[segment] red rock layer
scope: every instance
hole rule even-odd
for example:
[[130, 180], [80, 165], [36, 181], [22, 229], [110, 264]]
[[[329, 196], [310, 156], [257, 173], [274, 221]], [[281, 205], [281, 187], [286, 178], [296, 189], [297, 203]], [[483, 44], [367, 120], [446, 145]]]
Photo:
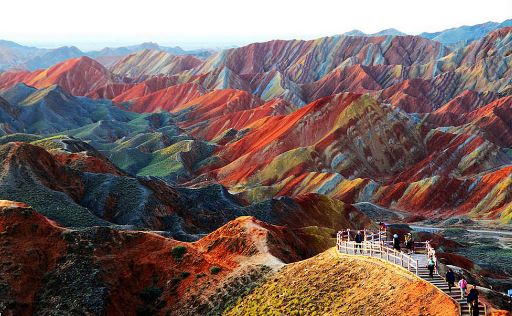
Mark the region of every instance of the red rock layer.
[[[129, 105], [128, 110], [140, 113], [149, 112], [160, 112], [164, 111], [173, 112], [182, 105], [201, 96], [205, 91], [198, 85], [191, 83], [176, 85], [165, 88], [138, 98], [131, 99], [128, 103]], [[121, 99], [121, 97], [126, 97], [126, 94], [114, 99], [114, 101]], [[130, 93], [132, 89], [127, 93]]]
[[252, 109], [263, 104], [263, 101], [257, 97], [247, 92], [238, 90], [228, 89], [223, 90], [216, 90], [194, 99], [188, 102], [175, 107], [172, 112], [176, 113], [180, 112], [183, 113], [187, 125], [191, 125], [195, 123], [235, 112]]
[[197, 123], [195, 122], [187, 122], [181, 126], [188, 126], [194, 124], [190, 129], [191, 134], [196, 137], [208, 140], [212, 140], [226, 131], [233, 129], [238, 131], [246, 128], [260, 120], [264, 120], [272, 116], [286, 115], [290, 113], [295, 109], [292, 105], [285, 101], [280, 99], [275, 99], [255, 108], [246, 110], [236, 111], [206, 119], [202, 122]]
[[140, 83], [131, 85], [121, 93], [117, 94], [112, 98], [114, 102], [120, 103], [132, 100], [138, 98], [142, 97], [173, 85], [177, 84], [177, 80], [172, 77], [160, 76], [156, 76], [148, 79]]
[[477, 107], [488, 99], [494, 99], [493, 95], [486, 97], [482, 100], [478, 99], [474, 100], [470, 98], [476, 94], [468, 92], [444, 106], [437, 111], [427, 116], [425, 120], [436, 126], [459, 126], [467, 124], [477, 129], [473, 132], [481, 131], [483, 137], [502, 147], [512, 147], [512, 128], [510, 124], [512, 121], [512, 97], [503, 97], [483, 106]]
[[78, 57], [80, 58], [70, 59], [44, 70], [38, 70], [31, 73], [24, 72], [18, 73], [4, 73], [0, 75], [0, 87], [7, 88], [18, 82], [22, 82], [30, 86], [38, 88], [45, 88], [54, 85], [59, 85], [65, 90], [74, 95], [86, 95], [92, 91], [104, 86], [112, 81], [112, 77], [109, 71], [96, 61], [87, 57]]
[[[159, 308], [162, 312], [169, 311], [176, 315], [186, 311], [186, 301], [196, 302], [194, 297], [198, 295], [210, 295], [206, 288], [214, 292], [215, 288], [236, 274], [236, 269], [242, 266], [276, 264], [303, 259], [325, 249], [314, 249], [319, 244], [306, 243], [314, 239], [303, 232], [293, 231], [285, 227], [266, 224], [251, 217], [241, 217], [227, 224], [195, 243], [184, 243], [149, 232], [131, 231], [117, 231], [106, 227], [91, 229], [87, 232], [74, 231], [62, 228], [31, 209], [18, 206], [14, 203], [0, 208], [0, 232], [2, 236], [2, 264], [0, 268], [0, 278], [9, 285], [3, 294], [14, 304], [7, 306], [8, 311], [20, 315], [28, 315], [47, 307], [56, 308], [51, 304], [65, 304], [61, 296], [53, 297], [51, 303], [40, 296], [37, 308], [35, 301], [41, 291], [56, 291], [56, 287], [69, 286], [74, 280], [61, 280], [64, 284], [51, 284], [48, 276], [67, 269], [69, 264], [79, 264], [82, 270], [97, 269], [94, 286], [104, 286], [108, 291], [93, 299], [104, 306], [107, 315], [124, 315], [132, 313], [145, 304], [141, 293], [150, 287], [163, 289], [159, 297], [165, 303]], [[74, 298], [73, 305], [85, 309], [92, 308], [82, 303], [82, 298]], [[173, 249], [179, 246], [186, 250], [181, 258], [173, 254]], [[220, 268], [217, 274], [210, 271], [213, 266]], [[58, 310], [66, 310], [67, 306], [60, 306]], [[82, 286], [92, 286], [88, 283]]]

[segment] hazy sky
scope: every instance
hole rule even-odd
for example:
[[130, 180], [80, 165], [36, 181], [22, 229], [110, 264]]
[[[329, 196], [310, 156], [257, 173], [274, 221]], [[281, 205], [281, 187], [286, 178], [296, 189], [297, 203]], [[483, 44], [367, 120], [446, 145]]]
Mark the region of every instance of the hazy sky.
[[147, 41], [155, 41], [161, 44], [180, 44], [187, 47], [198, 46], [220, 46], [281, 38], [285, 39], [296, 38], [306, 39], [337, 34], [356, 29], [369, 33], [392, 27], [412, 35], [425, 31], [436, 31], [456, 26], [477, 24], [488, 21], [501, 21], [512, 17], [512, 0], [386, 0], [351, 0], [312, 0], [308, 1], [272, 0], [245, 1], [241, 0], [184, 0], [180, 1], [164, 0], [82, 0], [3, 0], [1, 6], [3, 15], [0, 19], [0, 38], [16, 41], [25, 44], [34, 44], [53, 46], [73, 44], [86, 49], [108, 45], [136, 43]]

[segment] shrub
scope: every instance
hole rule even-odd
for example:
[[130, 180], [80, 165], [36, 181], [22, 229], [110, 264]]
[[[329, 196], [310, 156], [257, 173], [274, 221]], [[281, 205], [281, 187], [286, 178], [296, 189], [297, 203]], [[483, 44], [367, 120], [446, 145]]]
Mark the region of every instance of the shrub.
[[145, 288], [144, 289], [139, 295], [142, 301], [146, 303], [147, 304], [155, 301], [160, 297], [163, 292], [163, 289], [152, 285]]
[[204, 273], [198, 273], [200, 274], [196, 274], [196, 279], [202, 278], [203, 277], [207, 275]]
[[454, 227], [455, 228], [450, 228], [446, 229], [442, 232], [443, 236], [448, 237], [462, 237], [470, 233], [466, 230], [466, 229]]
[[136, 309], [136, 315], [139, 316], [151, 316], [155, 315], [155, 313], [153, 309], [147, 306], [138, 306]]
[[[143, 289], [139, 296], [144, 303], [144, 305], [139, 305], [136, 309], [136, 316], [146, 316], [159, 315], [158, 311], [166, 305], [166, 301], [160, 299], [163, 292], [163, 288], [157, 287], [155, 283]], [[153, 278], [153, 282], [154, 281], [159, 278], [155, 274]]]
[[174, 277], [176, 278], [172, 278], [169, 282], [170, 286], [170, 293], [174, 295], [175, 294], [177, 294], [177, 290], [182, 279], [178, 277]]
[[219, 273], [222, 269], [220, 267], [216, 266], [212, 266], [210, 269], [210, 273], [213, 275], [215, 275]]
[[183, 246], [177, 246], [173, 248], [171, 252], [172, 255], [175, 260], [181, 260], [187, 251], [187, 248]]
[[180, 278], [183, 279], [188, 278], [186, 277], [190, 276], [191, 273], [186, 271], [180, 273]]

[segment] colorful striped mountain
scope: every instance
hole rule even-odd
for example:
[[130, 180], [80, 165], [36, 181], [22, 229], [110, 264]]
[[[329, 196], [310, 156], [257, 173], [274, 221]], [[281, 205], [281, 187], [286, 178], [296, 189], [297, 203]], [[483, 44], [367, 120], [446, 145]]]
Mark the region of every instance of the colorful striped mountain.
[[[389, 230], [401, 234], [411, 228], [403, 224], [455, 223], [507, 230], [512, 223], [512, 28], [487, 25], [465, 37], [466, 29], [412, 37], [392, 29], [369, 35], [358, 32], [309, 40], [275, 40], [222, 50], [212, 54], [191, 53], [150, 43], [135, 47], [108, 49], [86, 56], [72, 49], [38, 52], [6, 42], [0, 44], [10, 48], [8, 62], [14, 66], [16, 54], [26, 54], [23, 63], [45, 67], [12, 67], [0, 75], [0, 314], [55, 314], [73, 314], [84, 311], [88, 314], [193, 315], [264, 311], [268, 305], [246, 306], [260, 299], [261, 290], [287, 284], [288, 272], [296, 268], [305, 274], [310, 267], [323, 272], [335, 263], [329, 252], [273, 274], [287, 263], [310, 258], [332, 246], [337, 230], [377, 228], [376, 221], [399, 221]], [[448, 264], [458, 265], [478, 281], [501, 290], [512, 282], [506, 237], [473, 238], [477, 246], [449, 239], [451, 235], [463, 234], [460, 228], [441, 234], [417, 233], [419, 240], [431, 239]], [[416, 281], [415, 306], [410, 311], [440, 312], [438, 305], [426, 310], [423, 290], [445, 303], [449, 298]], [[393, 273], [386, 274], [387, 290], [397, 292]], [[376, 261], [363, 263], [377, 280], [382, 267], [371, 268]], [[440, 38], [473, 40], [448, 46]], [[360, 303], [345, 310], [355, 313], [368, 304]], [[403, 270], [399, 284], [412, 284]], [[374, 305], [391, 313], [393, 306]], [[278, 294], [271, 304], [283, 305]], [[365, 297], [380, 297], [378, 293], [368, 292]], [[490, 262], [483, 255], [499, 258]]]

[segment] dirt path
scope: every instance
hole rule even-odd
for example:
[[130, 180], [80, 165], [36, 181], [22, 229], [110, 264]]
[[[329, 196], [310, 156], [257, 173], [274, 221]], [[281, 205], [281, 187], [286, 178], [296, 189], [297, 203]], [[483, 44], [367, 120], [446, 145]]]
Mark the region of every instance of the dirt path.
[[[475, 229], [468, 229], [464, 228], [469, 232], [483, 235], [500, 236], [508, 236], [512, 237], [512, 231], [502, 230], [497, 230]], [[436, 232], [444, 230], [448, 229], [445, 227], [436, 227], [432, 226], [416, 225], [408, 225], [414, 230], [419, 231]]]

